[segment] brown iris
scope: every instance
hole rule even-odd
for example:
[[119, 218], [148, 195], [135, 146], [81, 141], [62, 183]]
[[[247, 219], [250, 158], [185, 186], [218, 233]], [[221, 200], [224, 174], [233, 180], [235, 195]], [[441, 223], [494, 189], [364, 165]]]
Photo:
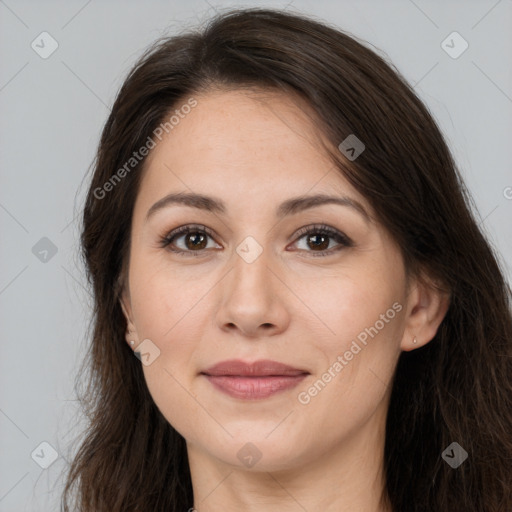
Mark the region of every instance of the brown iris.
[[[185, 235], [185, 244], [188, 249], [204, 249], [207, 244], [207, 238], [205, 234], [197, 232], [190, 232]], [[192, 240], [191, 244], [188, 243]]]
[[[308, 245], [312, 239], [316, 238], [317, 242], [313, 242], [313, 246], [309, 246], [312, 248], [319, 248], [320, 250], [324, 250], [328, 248], [329, 244], [329, 236], [328, 236], [324, 234], [312, 234], [308, 236]], [[323, 242], [318, 243], [318, 240], [320, 237], [323, 238]]]

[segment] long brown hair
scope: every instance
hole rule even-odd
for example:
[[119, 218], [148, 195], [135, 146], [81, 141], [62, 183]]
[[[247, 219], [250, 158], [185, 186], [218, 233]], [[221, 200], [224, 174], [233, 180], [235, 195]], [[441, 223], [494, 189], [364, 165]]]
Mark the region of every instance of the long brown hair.
[[[479, 229], [472, 210], [474, 206], [448, 148], [432, 116], [399, 72], [357, 38], [304, 15], [269, 9], [235, 9], [215, 16], [204, 28], [160, 39], [142, 55], [123, 83], [102, 133], [83, 212], [82, 253], [94, 298], [91, 345], [82, 369], [87, 369], [87, 386], [80, 398], [90, 424], [69, 469], [61, 507], [68, 512], [71, 497], [76, 511], [91, 512], [152, 511], [183, 512], [194, 505], [185, 441], [160, 413], [147, 389], [141, 365], [125, 341], [126, 322], [119, 300], [128, 262], [132, 213], [144, 165], [145, 157], [110, 187], [105, 198], [98, 192], [148, 139], [182, 101], [214, 87], [233, 89], [252, 87], [300, 95], [318, 115], [318, 129], [333, 146], [326, 147], [337, 170], [370, 202], [379, 219], [400, 246], [408, 275], [427, 276], [450, 294], [450, 307], [433, 340], [421, 348], [400, 354], [394, 378], [385, 437], [385, 501], [397, 512], [510, 512], [512, 505], [512, 340], [511, 290], [504, 277], [503, 266]], [[352, 133], [365, 143], [365, 150], [352, 162], [334, 149]], [[468, 452], [468, 459], [454, 470], [440, 455], [454, 441]]]

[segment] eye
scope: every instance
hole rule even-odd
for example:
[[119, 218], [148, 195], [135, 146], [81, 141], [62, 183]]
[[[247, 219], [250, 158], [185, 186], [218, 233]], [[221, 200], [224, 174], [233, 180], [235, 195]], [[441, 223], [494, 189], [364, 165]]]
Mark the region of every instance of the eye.
[[[313, 257], [323, 256], [327, 256], [346, 247], [351, 247], [354, 245], [351, 239], [339, 231], [326, 225], [315, 225], [299, 229], [295, 236], [299, 236], [299, 241], [305, 238], [306, 252], [311, 252]], [[334, 248], [330, 247], [330, 239], [335, 240], [338, 244], [338, 246]], [[309, 250], [306, 248], [313, 248], [313, 250]]]
[[[213, 239], [213, 233], [206, 227], [202, 225], [184, 225], [172, 231], [160, 240], [160, 246], [182, 256], [200, 256], [205, 254], [205, 249], [212, 248], [208, 246], [208, 238]], [[347, 247], [351, 247], [354, 245], [351, 239], [339, 231], [326, 225], [315, 225], [306, 227], [300, 229], [295, 236], [299, 236], [298, 241], [306, 239], [306, 247], [313, 248], [313, 250], [301, 249], [307, 252], [311, 252], [313, 256], [326, 256]], [[329, 239], [333, 239], [338, 243], [337, 247], [332, 248]], [[183, 245], [176, 247], [176, 242], [182, 239]]]
[[[169, 247], [169, 250], [182, 256], [197, 256], [204, 255], [203, 249], [208, 248], [208, 237], [213, 238], [213, 234], [209, 229], [202, 225], [185, 225], [187, 226], [182, 226], [172, 231], [160, 240], [160, 247]], [[172, 245], [177, 241], [183, 238], [184, 246], [176, 248]]]

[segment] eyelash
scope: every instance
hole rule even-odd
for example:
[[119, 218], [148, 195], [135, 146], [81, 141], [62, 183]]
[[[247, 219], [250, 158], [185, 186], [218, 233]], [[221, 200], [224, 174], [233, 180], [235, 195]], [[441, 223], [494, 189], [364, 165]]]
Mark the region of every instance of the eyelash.
[[[354, 245], [351, 239], [337, 230], [326, 225], [318, 224], [302, 228], [296, 233], [298, 240], [309, 234], [317, 234], [328, 235], [341, 245], [336, 248], [319, 251], [305, 251], [310, 253], [316, 257], [328, 256], [346, 247], [351, 247]], [[195, 251], [172, 248], [171, 244], [178, 238], [189, 233], [203, 233], [213, 238], [213, 234], [210, 229], [202, 225], [188, 225], [179, 227], [160, 239], [160, 247], [167, 248], [172, 252], [185, 257], [191, 256], [196, 257], [204, 255], [205, 249]]]

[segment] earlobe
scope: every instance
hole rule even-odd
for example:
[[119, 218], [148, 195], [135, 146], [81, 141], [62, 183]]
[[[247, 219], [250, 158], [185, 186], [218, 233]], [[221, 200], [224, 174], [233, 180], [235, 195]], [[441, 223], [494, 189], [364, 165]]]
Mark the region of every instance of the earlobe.
[[402, 351], [410, 351], [423, 346], [430, 342], [435, 336], [441, 323], [446, 315], [450, 304], [450, 293], [437, 286], [432, 282], [423, 280], [415, 282], [415, 287], [409, 297], [405, 329], [401, 344]]

